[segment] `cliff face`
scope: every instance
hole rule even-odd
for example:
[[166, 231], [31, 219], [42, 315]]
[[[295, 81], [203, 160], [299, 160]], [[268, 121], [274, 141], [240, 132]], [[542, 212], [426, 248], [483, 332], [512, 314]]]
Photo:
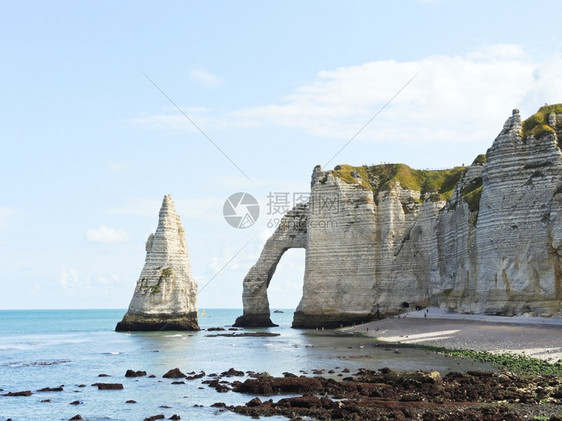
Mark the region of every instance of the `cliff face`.
[[[450, 310], [508, 315], [529, 312], [551, 315], [561, 311], [562, 285], [562, 155], [558, 140], [562, 135], [562, 106], [542, 107], [538, 113], [522, 123], [516, 109], [487, 153], [478, 157], [471, 166], [441, 171], [419, 171], [400, 164], [365, 167], [337, 166], [333, 171], [322, 171], [318, 166], [313, 173], [309, 207], [300, 219], [306, 219], [306, 232], [301, 234], [300, 244], [305, 243], [306, 255], [303, 295], [294, 317], [293, 327], [333, 327], [343, 323], [358, 322], [401, 312], [408, 307], [438, 304]], [[267, 284], [259, 293], [267, 304], [266, 290], [278, 260], [269, 272]], [[253, 298], [244, 281], [244, 305]], [[260, 314], [269, 316], [269, 306], [261, 306]], [[268, 253], [269, 241], [261, 255]]]
[[176, 212], [171, 196], [167, 194], [164, 198], [160, 211], [158, 226], [156, 232], [148, 237], [146, 244], [146, 260], [135, 289], [129, 308], [122, 321], [116, 325], [116, 331], [183, 330], [198, 330], [197, 313], [197, 285], [192, 275], [186, 242], [184, 229]]
[[316, 171], [313, 177], [313, 182], [309, 204], [308, 227], [305, 257], [306, 261], [303, 296], [294, 316], [293, 327], [304, 327], [314, 324], [322, 325], [353, 321], [370, 315], [373, 311], [373, 304], [375, 261], [373, 252], [376, 244], [375, 222], [376, 218], [375, 205], [371, 194], [366, 190], [347, 183], [336, 177], [331, 172], [324, 173]]
[[525, 136], [519, 115], [515, 111], [513, 116], [505, 123], [504, 128], [487, 153], [487, 161], [482, 173], [482, 194], [474, 234], [471, 239], [473, 252], [466, 256], [474, 260], [469, 276], [454, 283], [451, 297], [443, 301], [447, 305], [460, 311], [511, 314], [530, 312], [550, 314], [560, 311], [561, 287], [559, 243], [562, 176], [562, 157], [557, 142], [559, 129], [555, 112], [550, 117], [552, 128], [536, 137], [533, 133]]

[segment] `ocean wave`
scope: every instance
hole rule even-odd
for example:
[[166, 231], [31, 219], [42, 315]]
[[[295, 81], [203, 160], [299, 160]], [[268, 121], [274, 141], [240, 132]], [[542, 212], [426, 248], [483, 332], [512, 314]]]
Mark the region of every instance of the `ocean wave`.
[[72, 362], [69, 360], [43, 360], [43, 361], [21, 362], [15, 362], [3, 364], [3, 366], [6, 366], [12, 368], [27, 367], [31, 367], [50, 366], [68, 363]]

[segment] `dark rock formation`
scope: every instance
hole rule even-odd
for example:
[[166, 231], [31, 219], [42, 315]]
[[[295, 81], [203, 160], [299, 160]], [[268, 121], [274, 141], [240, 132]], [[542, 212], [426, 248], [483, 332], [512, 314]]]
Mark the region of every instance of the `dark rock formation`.
[[175, 368], [170, 370], [162, 376], [164, 377], [162, 378], [175, 378], [173, 379], [181, 378], [185, 378], [187, 377], [184, 373], [183, 374], [179, 368]]
[[1, 395], [3, 396], [14, 397], [27, 397], [32, 395], [32, 392], [30, 391], [22, 391], [18, 392], [9, 392], [5, 394]]
[[287, 379], [271, 378], [256, 379], [242, 383], [233, 391], [264, 396], [281, 394], [302, 395], [283, 398], [275, 402], [271, 399], [263, 401], [258, 396], [239, 406], [226, 406], [222, 402], [211, 406], [222, 407], [237, 413], [253, 417], [281, 415], [293, 419], [303, 418], [322, 419], [350, 419], [445, 420], [450, 421], [464, 419], [485, 421], [530, 419], [537, 415], [544, 419], [556, 416], [559, 412], [560, 399], [556, 397], [562, 381], [556, 376], [531, 377], [505, 373], [477, 372], [460, 373], [452, 372], [443, 377], [436, 372], [397, 373], [388, 371], [384, 374], [362, 369], [357, 373], [343, 382], [327, 378], [293, 378], [293, 384], [286, 383]]
[[96, 383], [91, 386], [97, 386], [99, 391], [100, 390], [121, 390], [124, 388], [122, 383]]
[[146, 376], [148, 372], [144, 371], [135, 371], [130, 369], [126, 371], [125, 377], [139, 377]]
[[63, 386], [58, 386], [60, 387], [53, 387], [55, 388], [47, 387], [37, 390], [37, 392], [58, 392], [63, 391]]
[[165, 416], [162, 414], [158, 414], [160, 415], [156, 415], [145, 418], [144, 421], [154, 421], [162, 419], [165, 419]]

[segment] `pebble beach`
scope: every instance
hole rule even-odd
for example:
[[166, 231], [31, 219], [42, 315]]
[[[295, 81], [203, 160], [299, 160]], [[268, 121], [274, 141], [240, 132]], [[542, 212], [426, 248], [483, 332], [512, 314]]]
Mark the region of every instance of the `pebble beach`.
[[429, 345], [458, 349], [518, 354], [553, 362], [562, 359], [562, 318], [549, 318], [520, 316], [510, 317], [449, 313], [437, 307], [414, 311], [398, 316], [342, 329], [341, 330], [365, 334], [382, 342], [393, 343]]

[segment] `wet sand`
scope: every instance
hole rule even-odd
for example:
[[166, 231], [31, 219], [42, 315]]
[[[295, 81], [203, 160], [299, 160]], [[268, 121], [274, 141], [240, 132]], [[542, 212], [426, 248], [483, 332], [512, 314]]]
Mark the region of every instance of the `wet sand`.
[[438, 308], [429, 308], [427, 312], [423, 310], [408, 313], [404, 315], [341, 329], [345, 331], [360, 332], [383, 342], [440, 346], [452, 349], [465, 349], [498, 353], [509, 353], [520, 354], [552, 362], [562, 359], [562, 318], [516, 317], [507, 317], [476, 315], [464, 315], [453, 313], [447, 313]]

